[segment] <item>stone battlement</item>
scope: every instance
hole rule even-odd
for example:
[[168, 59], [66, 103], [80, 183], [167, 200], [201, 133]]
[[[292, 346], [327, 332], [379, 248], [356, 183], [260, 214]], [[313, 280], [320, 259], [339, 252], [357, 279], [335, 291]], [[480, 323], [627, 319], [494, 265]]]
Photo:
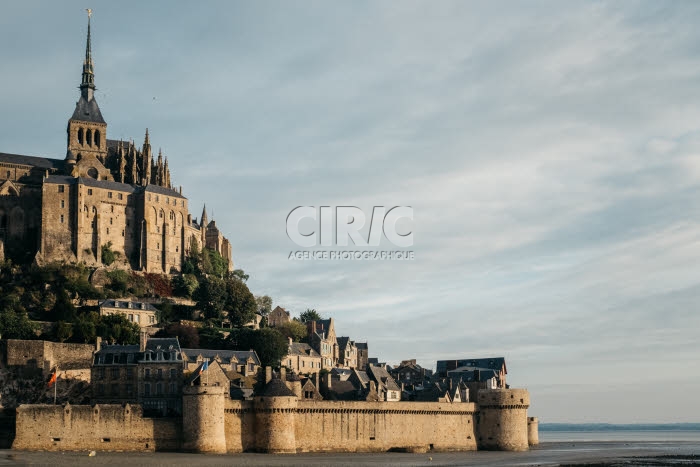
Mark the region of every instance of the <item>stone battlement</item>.
[[[399, 450], [410, 452], [441, 451], [469, 451], [479, 449], [524, 450], [528, 445], [527, 390], [482, 390], [478, 399], [488, 404], [432, 402], [345, 402], [300, 400], [291, 396], [260, 396], [250, 401], [230, 400], [224, 387], [213, 385], [185, 387], [183, 398], [183, 418], [144, 419], [139, 405], [54, 406], [46, 405], [24, 405], [17, 410], [17, 434], [12, 448], [34, 450], [59, 450], [86, 449], [136, 451], [164, 449], [211, 453], [232, 453], [250, 451], [277, 453], [316, 452], [376, 452]], [[530, 439], [536, 439], [536, 424], [530, 419]]]

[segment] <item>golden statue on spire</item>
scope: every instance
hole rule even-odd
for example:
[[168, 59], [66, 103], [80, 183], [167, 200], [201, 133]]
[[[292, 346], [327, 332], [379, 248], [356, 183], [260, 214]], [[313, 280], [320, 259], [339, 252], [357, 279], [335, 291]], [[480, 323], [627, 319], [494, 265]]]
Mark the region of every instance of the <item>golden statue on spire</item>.
[[92, 9], [88, 8], [86, 9], [88, 16], [88, 18], [90, 18], [92, 14]]

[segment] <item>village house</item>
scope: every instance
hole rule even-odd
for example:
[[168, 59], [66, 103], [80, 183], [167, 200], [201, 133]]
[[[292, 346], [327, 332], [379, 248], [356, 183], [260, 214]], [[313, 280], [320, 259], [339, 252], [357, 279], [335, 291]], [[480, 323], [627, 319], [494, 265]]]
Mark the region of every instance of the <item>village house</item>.
[[388, 402], [396, 402], [401, 400], [402, 394], [402, 389], [391, 376], [388, 372], [386, 366], [369, 366], [366, 372], [372, 382], [373, 381], [376, 385], [376, 389], [379, 399]]
[[210, 362], [217, 362], [224, 371], [232, 371], [240, 374], [244, 376], [252, 376], [257, 374], [260, 368], [260, 360], [257, 354], [254, 350], [245, 351], [223, 350], [199, 349], [182, 349], [182, 357], [184, 364], [185, 371], [189, 372], [194, 371], [198, 367], [206, 360]]
[[338, 354], [339, 356], [338, 363], [341, 367], [348, 368], [355, 368], [358, 366], [357, 357], [358, 352], [355, 343], [348, 337], [337, 337], [338, 349]]
[[268, 314], [267, 321], [269, 327], [276, 327], [281, 325], [290, 321], [290, 313], [283, 308], [278, 306]]
[[321, 368], [330, 370], [337, 365], [339, 358], [339, 350], [335, 332], [333, 318], [323, 320], [307, 322], [308, 335], [309, 343], [314, 350], [321, 355]]
[[321, 370], [322, 364], [322, 360], [321, 355], [317, 352], [307, 343], [294, 342], [290, 337], [288, 354], [281, 360], [282, 364], [286, 366], [292, 371], [301, 375], [317, 374]]
[[143, 408], [145, 413], [164, 415], [172, 415], [181, 413], [181, 392], [183, 381], [183, 362], [178, 338], [150, 338], [142, 331], [139, 345], [103, 345], [95, 353], [93, 365], [91, 369], [91, 378], [93, 386], [93, 403], [128, 403], [138, 402]]
[[504, 356], [487, 358], [451, 360], [445, 360], [437, 361], [436, 368], [437, 376], [444, 378], [449, 376], [453, 377], [461, 375], [466, 382], [471, 378], [472, 381], [486, 381], [492, 377], [496, 377], [496, 388], [506, 389], [508, 387], [506, 381], [507, 369]]
[[400, 385], [402, 384], [406, 387], [421, 386], [430, 380], [432, 374], [432, 370], [425, 369], [418, 365], [415, 359], [401, 361], [400, 365], [391, 369], [390, 373], [395, 380]]
[[130, 322], [138, 324], [142, 328], [158, 325], [157, 314], [158, 310], [153, 305], [149, 303], [115, 299], [108, 299], [103, 301], [99, 305], [99, 314], [102, 316], [118, 314], [125, 316]]
[[355, 346], [357, 350], [357, 367], [359, 370], [363, 370], [367, 369], [369, 357], [368, 352], [368, 342], [361, 343], [356, 341]]

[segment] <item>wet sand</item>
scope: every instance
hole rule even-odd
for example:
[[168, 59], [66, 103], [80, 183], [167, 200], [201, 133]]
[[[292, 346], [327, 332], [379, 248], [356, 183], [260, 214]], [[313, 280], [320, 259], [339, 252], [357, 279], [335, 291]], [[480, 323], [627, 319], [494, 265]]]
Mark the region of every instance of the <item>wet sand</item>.
[[403, 453], [363, 453], [272, 455], [248, 453], [225, 455], [204, 455], [177, 453], [133, 453], [99, 452], [93, 457], [89, 457], [87, 452], [33, 452], [0, 450], [0, 465], [128, 465], [194, 466], [199, 465], [284, 466], [292, 465], [307, 466], [456, 466], [555, 466], [560, 465], [575, 466], [582, 465], [605, 466], [677, 466], [700, 465], [700, 442], [545, 442], [527, 452], [516, 453], [480, 451], [476, 452], [411, 454]]

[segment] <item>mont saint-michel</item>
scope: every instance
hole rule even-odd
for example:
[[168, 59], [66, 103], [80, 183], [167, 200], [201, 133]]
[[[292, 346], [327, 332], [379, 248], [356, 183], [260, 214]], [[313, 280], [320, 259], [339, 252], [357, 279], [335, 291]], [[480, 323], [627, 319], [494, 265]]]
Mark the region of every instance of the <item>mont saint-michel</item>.
[[185, 451], [208, 453], [266, 452], [270, 453], [333, 452], [524, 450], [538, 443], [538, 419], [528, 416], [529, 392], [506, 383], [507, 367], [504, 357], [459, 355], [436, 362], [436, 372], [422, 367], [413, 357], [391, 366], [372, 356], [369, 343], [337, 333], [335, 318], [311, 308], [294, 315], [267, 296], [254, 296], [246, 284], [249, 275], [234, 267], [232, 245], [203, 208], [200, 218], [193, 218], [184, 188], [172, 186], [171, 165], [160, 149], [156, 155], [146, 128], [142, 144], [109, 138], [109, 127], [95, 96], [97, 78], [93, 59], [91, 13], [89, 9], [79, 98], [67, 123], [65, 157], [56, 158], [0, 153], [0, 220], [2, 264], [2, 392], [4, 439], [16, 450]]

